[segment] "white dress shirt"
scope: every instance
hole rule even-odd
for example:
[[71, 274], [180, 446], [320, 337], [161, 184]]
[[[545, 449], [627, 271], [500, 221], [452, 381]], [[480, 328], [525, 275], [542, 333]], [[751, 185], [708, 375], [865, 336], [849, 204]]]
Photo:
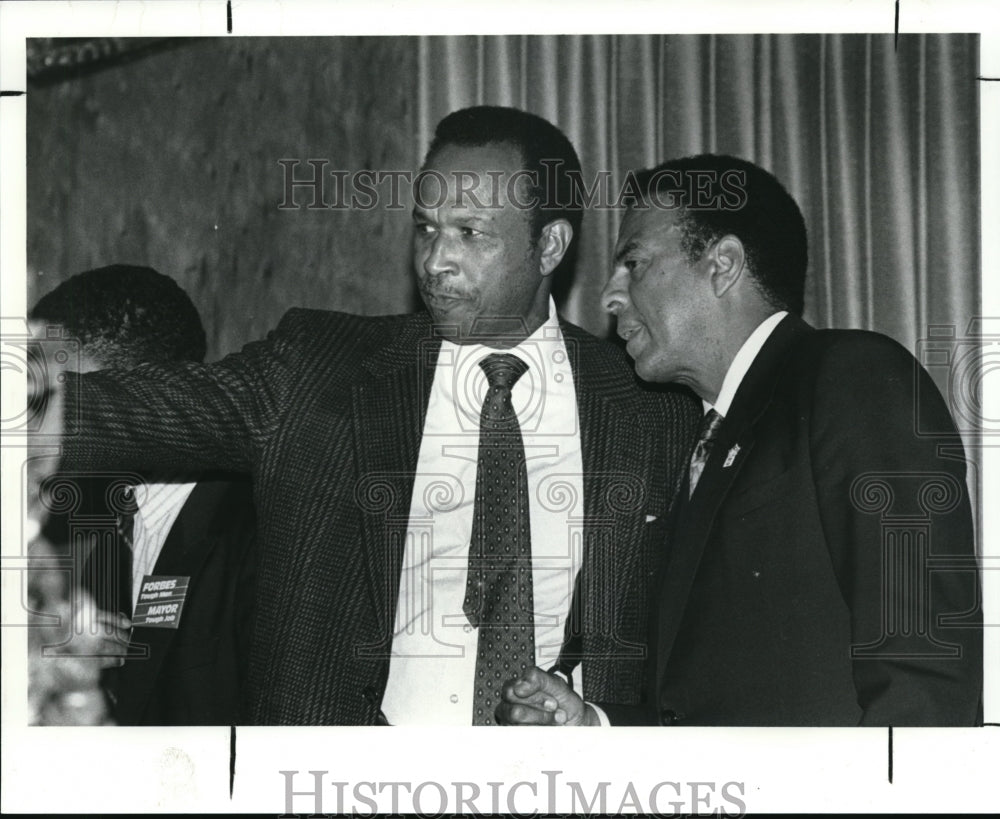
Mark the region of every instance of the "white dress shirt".
[[[574, 377], [551, 298], [548, 320], [518, 347], [502, 351], [478, 345], [458, 345], [444, 340], [438, 357], [420, 448], [410, 510], [387, 686], [381, 708], [391, 724], [471, 725], [478, 631], [468, 623], [463, 607], [473, 517], [481, 408], [489, 384], [478, 362], [493, 352], [512, 352], [530, 365], [512, 389], [512, 401], [524, 439], [530, 509], [536, 664], [545, 669], [554, 663], [561, 648], [575, 579], [582, 563], [583, 470]], [[580, 672], [577, 666], [573, 681], [579, 691]]]
[[771, 334], [784, 317], [788, 315], [787, 311], [778, 311], [767, 318], [751, 333], [735, 356], [728, 369], [718, 395], [714, 404], [703, 401], [704, 412], [714, 408], [724, 418], [729, 410], [733, 399], [748, 370]]
[[136, 488], [137, 511], [134, 517], [132, 539], [132, 600], [133, 612], [137, 604], [143, 575], [151, 574], [173, 524], [197, 483], [150, 483]]

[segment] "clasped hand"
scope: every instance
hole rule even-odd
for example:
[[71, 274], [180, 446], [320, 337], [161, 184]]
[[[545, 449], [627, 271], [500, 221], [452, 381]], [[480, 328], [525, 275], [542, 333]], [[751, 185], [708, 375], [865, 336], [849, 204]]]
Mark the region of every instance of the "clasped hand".
[[496, 718], [501, 725], [599, 725], [600, 721], [593, 709], [584, 702], [562, 679], [533, 666], [521, 676], [510, 680], [503, 686], [501, 703], [496, 708]]

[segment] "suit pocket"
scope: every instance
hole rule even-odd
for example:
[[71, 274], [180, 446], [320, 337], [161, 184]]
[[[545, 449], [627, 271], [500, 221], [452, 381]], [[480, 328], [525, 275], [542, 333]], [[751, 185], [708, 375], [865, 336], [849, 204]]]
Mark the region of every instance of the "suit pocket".
[[651, 507], [644, 510], [643, 515], [644, 525], [648, 525], [655, 524], [665, 518], [668, 514], [668, 510], [657, 507]]

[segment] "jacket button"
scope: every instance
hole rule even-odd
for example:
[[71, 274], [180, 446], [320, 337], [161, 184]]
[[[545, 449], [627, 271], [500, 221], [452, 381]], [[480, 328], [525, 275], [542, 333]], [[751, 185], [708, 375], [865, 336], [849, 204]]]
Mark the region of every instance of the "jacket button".
[[660, 714], [660, 725], [667, 726], [676, 724], [682, 715], [679, 714], [671, 709], [663, 709]]
[[378, 705], [378, 693], [375, 687], [371, 685], [367, 685], [362, 692], [363, 696], [368, 703], [373, 706]]

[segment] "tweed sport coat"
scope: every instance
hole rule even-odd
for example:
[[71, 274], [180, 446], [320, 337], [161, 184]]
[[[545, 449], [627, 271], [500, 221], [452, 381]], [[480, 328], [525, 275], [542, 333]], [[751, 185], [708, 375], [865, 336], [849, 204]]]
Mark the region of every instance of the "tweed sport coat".
[[675, 506], [668, 557], [658, 580], [651, 646], [649, 696], [646, 709], [607, 707], [612, 722], [668, 725], [971, 726], [981, 719], [983, 633], [973, 532], [962, 443], [935, 384], [910, 353], [886, 336], [864, 331], [818, 330], [788, 315], [767, 340], [738, 388], [693, 496]]
[[[64, 459], [72, 468], [225, 469], [251, 473], [261, 541], [257, 609], [249, 672], [246, 721], [259, 724], [376, 724], [386, 681], [414, 473], [440, 342], [426, 313], [375, 318], [295, 308], [268, 337], [212, 365], [146, 365], [129, 372], [95, 373], [67, 380]], [[574, 594], [580, 605], [571, 619], [583, 650], [583, 693], [588, 699], [636, 703], [642, 699], [649, 580], [664, 546], [663, 524], [681, 469], [687, 462], [699, 415], [696, 403], [687, 393], [649, 390], [640, 384], [622, 351], [566, 322], [561, 323], [576, 385], [584, 477], [584, 517], [567, 523], [582, 539], [585, 556]]]

